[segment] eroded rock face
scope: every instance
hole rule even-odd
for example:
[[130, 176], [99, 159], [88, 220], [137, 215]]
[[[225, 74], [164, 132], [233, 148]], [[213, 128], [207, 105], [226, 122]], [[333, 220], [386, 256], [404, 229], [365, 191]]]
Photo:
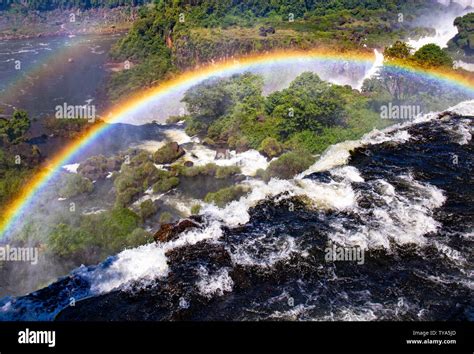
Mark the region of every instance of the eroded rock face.
[[199, 227], [201, 226], [198, 223], [192, 220], [188, 219], [183, 219], [176, 223], [172, 223], [162, 224], [159, 230], [154, 234], [154, 238], [156, 242], [167, 242], [171, 241], [175, 239], [183, 232], [190, 228]]

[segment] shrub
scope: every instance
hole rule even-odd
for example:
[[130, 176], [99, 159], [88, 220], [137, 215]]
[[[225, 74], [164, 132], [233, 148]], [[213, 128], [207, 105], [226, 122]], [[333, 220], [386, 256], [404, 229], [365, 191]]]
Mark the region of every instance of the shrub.
[[162, 224], [166, 223], [170, 223], [173, 219], [172, 214], [168, 212], [164, 211], [160, 216], [159, 222]]
[[152, 200], [148, 199], [141, 203], [140, 206], [139, 215], [142, 221], [146, 220], [149, 217], [156, 213], [157, 209], [157, 208]]
[[132, 187], [116, 195], [116, 206], [122, 207], [126, 207], [128, 205], [135, 199], [140, 195], [140, 189]]
[[120, 175], [113, 181], [117, 192], [116, 201], [117, 206], [125, 207], [144, 191], [162, 179], [168, 178], [169, 172], [157, 169], [152, 162], [148, 160], [149, 158], [147, 154], [143, 154], [141, 153], [133, 158], [128, 165], [124, 163]]
[[414, 49], [407, 44], [407, 43], [400, 41], [396, 41], [393, 45], [389, 47], [384, 50], [384, 57], [388, 59], [405, 59], [409, 57], [412, 49]]
[[169, 116], [166, 120], [166, 123], [169, 124], [174, 124], [184, 120], [186, 120], [187, 117], [186, 116], [178, 115], [171, 115], [173, 116]]
[[241, 171], [240, 167], [236, 166], [219, 166], [216, 171], [215, 173], [215, 177], [218, 179], [222, 179], [227, 178], [233, 175], [235, 175], [241, 173]]
[[308, 152], [304, 150], [299, 150], [286, 153], [276, 160], [271, 162], [267, 169], [266, 174], [266, 179], [270, 179], [271, 177], [275, 177], [283, 179], [289, 179], [293, 177], [297, 174], [302, 172], [309, 168], [315, 161], [315, 158]]
[[233, 186], [222, 189], [216, 192], [211, 192], [206, 195], [204, 201], [208, 203], [213, 203], [220, 207], [223, 207], [230, 202], [238, 199], [248, 193], [248, 189], [240, 185], [236, 185], [238, 186]]
[[96, 180], [107, 177], [109, 171], [108, 160], [105, 156], [101, 155], [97, 155], [99, 156], [94, 156], [89, 158], [85, 161], [80, 164], [77, 170], [78, 173], [84, 177], [88, 178], [91, 180]]
[[158, 164], [169, 164], [173, 162], [186, 153], [176, 142], [170, 142], [165, 145], [159, 149], [154, 153], [153, 158], [154, 162]]
[[21, 110], [15, 110], [10, 120], [6, 120], [2, 119], [0, 122], [0, 137], [5, 137], [12, 144], [16, 144], [25, 140], [26, 140], [26, 134], [32, 124], [26, 112]]
[[136, 228], [131, 234], [127, 236], [126, 241], [127, 239], [127, 246], [131, 247], [135, 247], [152, 242], [153, 240], [152, 234], [141, 228]]
[[259, 149], [259, 152], [266, 156], [270, 158], [276, 157], [282, 153], [282, 146], [276, 139], [271, 137], [266, 137], [262, 142]]
[[139, 217], [129, 209], [123, 208], [117, 208], [98, 214], [85, 215], [81, 217], [80, 225], [76, 227], [62, 223], [57, 225], [50, 235], [48, 242], [48, 248], [57, 256], [71, 259], [77, 263], [95, 263], [102, 260], [109, 255], [119, 252], [125, 248], [130, 247], [134, 247], [146, 243], [150, 237], [145, 237], [145, 232], [137, 230], [139, 222]]
[[215, 144], [214, 140], [210, 139], [212, 138], [207, 137], [202, 140], [202, 144], [206, 146], [214, 146]]
[[180, 174], [186, 177], [195, 177], [201, 175], [210, 176], [219, 179], [227, 178], [233, 175], [241, 173], [240, 167], [236, 166], [219, 166], [214, 163], [208, 163], [208, 164], [201, 166], [184, 167], [180, 169]]
[[88, 179], [78, 174], [66, 174], [61, 182], [61, 186], [58, 193], [60, 197], [66, 198], [70, 198], [85, 193], [90, 193], [93, 191], [94, 187], [93, 183]]
[[179, 178], [175, 177], [168, 177], [170, 178], [165, 178], [160, 180], [153, 185], [153, 191], [156, 193], [163, 193], [168, 191], [172, 189], [178, 185], [180, 181]]
[[196, 215], [199, 214], [202, 207], [201, 204], [194, 204], [191, 208], [191, 213], [192, 215]]

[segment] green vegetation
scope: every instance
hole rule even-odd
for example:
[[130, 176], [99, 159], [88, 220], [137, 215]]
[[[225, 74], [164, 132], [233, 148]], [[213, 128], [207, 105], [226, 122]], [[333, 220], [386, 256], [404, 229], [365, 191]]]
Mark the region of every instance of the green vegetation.
[[406, 59], [410, 57], [412, 49], [407, 43], [400, 41], [396, 41], [394, 44], [389, 47], [385, 48], [384, 53], [384, 57], [389, 60], [396, 59]]
[[179, 185], [180, 181], [179, 178], [172, 176], [174, 177], [170, 177], [161, 179], [153, 185], [153, 189], [154, 193], [163, 193], [168, 191], [174, 188]]
[[289, 152], [284, 154], [276, 160], [271, 162], [266, 171], [264, 177], [265, 179], [269, 179], [275, 177], [282, 179], [288, 179], [293, 178], [297, 174], [302, 172], [309, 168], [315, 161], [315, 159], [309, 152], [302, 150], [300, 151], [295, 151]]
[[145, 0], [30, 0], [26, 1], [18, 0], [5, 0], [0, 3], [0, 11], [20, 6], [29, 10], [49, 11], [55, 9], [69, 9], [73, 8], [86, 9], [101, 7], [108, 7], [110, 8], [120, 6], [135, 6], [149, 2]]
[[[389, 102], [393, 105], [401, 105], [418, 106], [421, 112], [437, 111], [442, 110], [463, 100], [471, 99], [467, 93], [454, 87], [444, 86], [441, 96], [439, 92], [440, 87], [439, 83], [421, 75], [413, 75], [407, 70], [402, 70], [389, 66], [384, 66], [380, 71], [378, 76], [364, 82], [362, 90], [370, 99], [369, 106], [374, 110], [379, 112], [382, 106], [386, 107]], [[442, 49], [434, 44], [429, 44], [422, 47], [413, 54], [406, 54], [411, 52], [411, 48], [406, 43], [398, 42], [385, 50], [387, 60], [418, 67], [448, 70], [452, 68], [453, 62], [447, 50]]]
[[98, 214], [83, 215], [78, 226], [74, 226], [70, 225], [65, 222], [58, 224], [49, 237], [48, 249], [56, 256], [66, 258], [73, 261], [78, 264], [91, 264], [102, 260], [110, 254], [114, 254], [126, 248], [133, 247], [152, 241], [151, 235], [139, 228], [139, 217], [127, 208], [115, 208], [115, 209]]
[[3, 148], [0, 148], [0, 206], [5, 206], [24, 186], [29, 181], [35, 170], [23, 164], [15, 164], [15, 157], [11, 155], [8, 151], [4, 151]]
[[25, 135], [29, 129], [31, 125], [30, 118], [29, 120], [28, 115], [25, 111], [19, 110], [15, 110], [11, 118], [9, 119], [0, 119], [0, 136], [6, 143], [11, 144], [17, 144], [25, 140]]
[[198, 215], [200, 212], [202, 207], [201, 204], [194, 204], [191, 208], [191, 214], [194, 215]]
[[45, 125], [49, 132], [57, 136], [68, 138], [74, 138], [79, 136], [85, 133], [90, 129], [97, 125], [102, 123], [101, 119], [97, 119], [92, 122], [86, 119], [79, 118], [73, 119], [59, 119], [52, 117], [45, 119]]
[[139, 215], [142, 221], [144, 221], [148, 218], [156, 213], [158, 209], [155, 205], [153, 201], [149, 199], [148, 199], [143, 202], [140, 205]]
[[453, 61], [447, 51], [442, 49], [435, 44], [427, 44], [418, 49], [413, 55], [411, 53], [413, 49], [407, 44], [398, 40], [391, 46], [385, 49], [384, 56], [389, 60], [396, 60], [417, 66], [428, 67], [439, 67], [452, 68], [453, 64]]
[[156, 151], [153, 156], [154, 162], [158, 164], [169, 164], [173, 162], [186, 153], [178, 144], [174, 142], [170, 142]]
[[[130, 69], [115, 73], [109, 87], [110, 98], [116, 99], [123, 95], [142, 88], [169, 77], [182, 70], [200, 64], [209, 62], [214, 59], [270, 50], [277, 48], [292, 48], [305, 49], [324, 46], [341, 49], [362, 48], [364, 44], [371, 46], [387, 45], [395, 41], [427, 34], [430, 30], [415, 27], [412, 22], [429, 8], [432, 14], [437, 5], [414, 2], [369, 0], [291, 1], [280, 0], [264, 1], [245, 0], [241, 1], [219, 0], [177, 1], [171, 0], [156, 0], [153, 6], [141, 7], [140, 17], [134, 24], [128, 35], [119, 41], [112, 51], [112, 58], [122, 61], [131, 60], [135, 65]], [[404, 22], [399, 22], [398, 17], [400, 13], [404, 14]]]
[[314, 73], [307, 72], [302, 74], [293, 81], [288, 89], [272, 93], [265, 102], [266, 113], [271, 116], [275, 117], [280, 123], [280, 135], [289, 136], [297, 132], [305, 131], [320, 132], [323, 126], [330, 127], [344, 124], [345, 120], [344, 101], [343, 94], [348, 88], [332, 85], [322, 80]]
[[132, 158], [128, 164], [126, 163], [123, 164], [119, 175], [115, 178], [114, 183], [116, 190], [116, 203], [118, 206], [125, 207], [135, 200], [145, 191], [159, 181], [171, 177], [170, 173], [166, 171], [157, 169], [154, 165], [151, 158], [148, 153], [142, 151]]
[[264, 139], [260, 145], [259, 150], [260, 153], [269, 158], [272, 158], [278, 156], [282, 153], [283, 149], [283, 147], [281, 143], [276, 139], [272, 137], [268, 137]]
[[452, 58], [448, 55], [446, 51], [442, 50], [440, 47], [435, 44], [427, 44], [422, 47], [417, 51], [413, 54], [412, 58], [417, 64], [421, 66], [432, 67], [442, 67], [453, 68], [453, 62]]
[[224, 188], [216, 192], [211, 192], [206, 195], [204, 201], [208, 203], [214, 203], [219, 207], [223, 207], [230, 202], [239, 199], [243, 196], [249, 192], [248, 188], [240, 185], [235, 185], [237, 186], [233, 186], [226, 188]]
[[159, 222], [162, 224], [170, 223], [173, 219], [173, 217], [171, 213], [164, 211], [160, 216]]
[[120, 156], [107, 158], [102, 155], [97, 155], [89, 158], [85, 161], [80, 164], [77, 170], [79, 174], [91, 180], [98, 180], [107, 177], [110, 172], [114, 172], [120, 170], [121, 165], [123, 161], [123, 157]]
[[190, 167], [180, 166], [175, 166], [179, 174], [186, 177], [195, 177], [199, 175], [202, 175], [214, 177], [218, 179], [222, 179], [230, 177], [237, 174], [241, 174], [241, 169], [237, 166], [219, 166], [214, 163], [209, 163], [202, 166], [194, 166]]
[[253, 107], [259, 103], [254, 101], [261, 97], [263, 82], [262, 77], [248, 73], [241, 75], [235, 75], [227, 79], [211, 79], [187, 91], [182, 101], [186, 104], [189, 116], [186, 132], [190, 135], [200, 134], [204, 133], [215, 142], [219, 142], [225, 139], [227, 131], [224, 130], [226, 121], [221, 119], [228, 116], [238, 103], [248, 105], [244, 108]]
[[[276, 157], [285, 150], [305, 150], [311, 154], [320, 153], [331, 144], [348, 139], [357, 139], [374, 127], [382, 127], [385, 123], [381, 121], [377, 112], [370, 109], [370, 98], [346, 86], [332, 85], [323, 81], [315, 73], [303, 73], [293, 81], [287, 89], [275, 92], [266, 97], [262, 96], [262, 78], [256, 75], [246, 73], [221, 80], [211, 79], [190, 89], [183, 98], [189, 112], [187, 119], [187, 131], [191, 134], [198, 134], [203, 140], [210, 139], [228, 147], [243, 151], [250, 148], [258, 149], [269, 158]], [[198, 174], [199, 166], [184, 170], [183, 175], [193, 176]], [[199, 97], [207, 97], [204, 101]]]
[[62, 178], [59, 189], [58, 193], [60, 197], [65, 198], [70, 198], [85, 193], [90, 193], [93, 191], [94, 187], [93, 183], [88, 179], [78, 174], [72, 173], [74, 174], [67, 174]]
[[470, 55], [474, 55], [474, 13], [470, 13], [463, 16], [455, 19], [454, 24], [458, 30], [458, 34], [448, 43], [448, 47], [451, 53], [457, 57], [464, 55], [468, 56]]
[[0, 118], [0, 211], [9, 202], [13, 199], [16, 194], [30, 181], [31, 176], [35, 173], [38, 166], [41, 161], [41, 153], [36, 144], [32, 146], [26, 143], [31, 122], [26, 112], [17, 109], [9, 119]]

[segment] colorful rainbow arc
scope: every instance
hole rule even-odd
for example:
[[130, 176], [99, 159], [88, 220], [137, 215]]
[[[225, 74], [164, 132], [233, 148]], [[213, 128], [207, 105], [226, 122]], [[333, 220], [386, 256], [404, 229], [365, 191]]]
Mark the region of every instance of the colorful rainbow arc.
[[[40, 191], [55, 175], [60, 169], [77, 155], [83, 148], [106, 132], [109, 124], [119, 120], [146, 106], [153, 101], [167, 94], [190, 87], [212, 76], [221, 75], [234, 72], [239, 72], [259, 65], [277, 63], [297, 64], [301, 60], [312, 60], [372, 64], [374, 60], [372, 53], [350, 52], [338, 52], [323, 50], [302, 51], [294, 50], [268, 52], [261, 54], [250, 55], [236, 59], [230, 59], [203, 66], [187, 72], [167, 81], [163, 82], [154, 88], [146, 90], [122, 103], [117, 107], [109, 112], [105, 117], [110, 117], [103, 123], [97, 125], [81, 137], [72, 142], [59, 153], [38, 173], [23, 188], [15, 200], [9, 204], [0, 217], [0, 238], [4, 237], [15, 226], [17, 221], [24, 215], [34, 198]], [[389, 66], [445, 82], [466, 90], [474, 92], [474, 79], [454, 71], [430, 70], [411, 67], [402, 63], [390, 63]]]

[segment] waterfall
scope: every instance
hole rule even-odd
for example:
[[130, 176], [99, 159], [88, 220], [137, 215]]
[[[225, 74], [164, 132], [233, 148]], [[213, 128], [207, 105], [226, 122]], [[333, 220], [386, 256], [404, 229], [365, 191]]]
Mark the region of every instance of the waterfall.
[[446, 48], [449, 41], [451, 39], [458, 33], [457, 29], [454, 25], [454, 21], [458, 16], [462, 16], [472, 11], [468, 10], [468, 6], [474, 7], [474, 0], [454, 0], [456, 1], [446, 0], [442, 1], [438, 0], [438, 2], [448, 7], [452, 3], [457, 3], [463, 7], [462, 11], [457, 10], [455, 11], [450, 10], [441, 18], [435, 16], [428, 21], [425, 25], [436, 29], [435, 35], [431, 36], [422, 37], [418, 39], [412, 39], [408, 41], [408, 44], [416, 50], [429, 43], [434, 43], [442, 48]]
[[356, 89], [360, 91], [362, 88], [364, 81], [373, 77], [378, 74], [378, 73], [384, 62], [384, 58], [383, 53], [380, 52], [376, 49], [374, 49], [375, 60], [373, 64], [370, 68], [365, 74], [363, 78], [361, 79], [357, 85]]

